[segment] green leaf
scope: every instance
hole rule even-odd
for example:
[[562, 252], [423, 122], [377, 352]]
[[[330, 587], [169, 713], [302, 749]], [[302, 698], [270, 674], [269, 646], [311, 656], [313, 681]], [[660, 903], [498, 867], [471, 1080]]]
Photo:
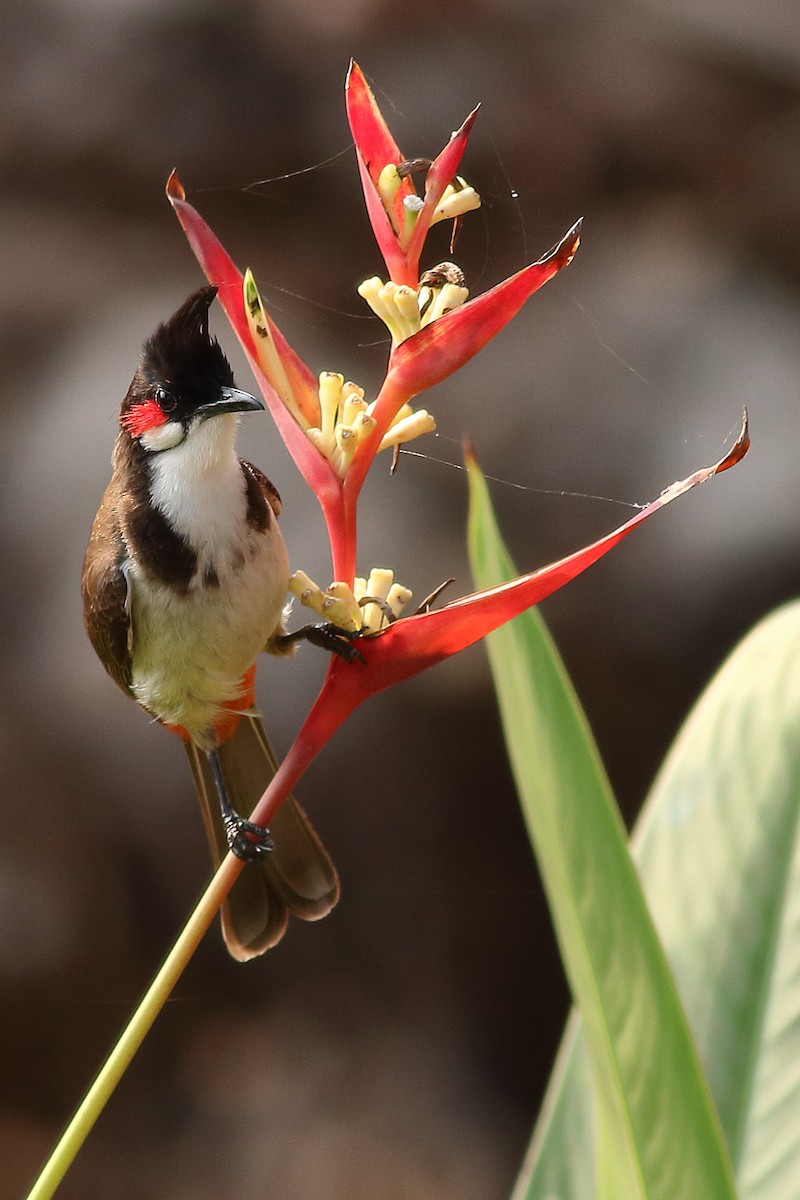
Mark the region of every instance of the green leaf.
[[593, 1168], [596, 1148], [592, 1069], [585, 1037], [577, 1036], [581, 1023], [577, 1009], [572, 1010], [539, 1118], [512, 1199], [556, 1197], [560, 1200], [596, 1200], [597, 1182]]
[[800, 1182], [800, 603], [793, 603], [760, 623], [729, 658], [692, 713], [657, 779], [638, 829], [636, 854], [648, 895], [702, 1054], [728, 1142], [742, 1200], [797, 1200]]
[[[512, 766], [573, 995], [581, 1011], [597, 1103], [595, 1165], [585, 1146], [569, 1147], [569, 1109], [553, 1112], [563, 1153], [574, 1160], [560, 1183], [558, 1172], [542, 1173], [536, 1162], [517, 1192], [518, 1200], [582, 1200], [589, 1195], [611, 1200], [731, 1200], [735, 1195], [730, 1167], [709, 1093], [667, 963], [651, 921], [628, 849], [626, 834], [583, 713], [540, 616], [532, 610], [490, 636], [487, 643]], [[484, 479], [474, 467], [470, 472], [471, 501], [469, 539], [473, 574], [480, 588], [495, 586], [516, 573], [499, 536]], [[590, 1186], [571, 1189], [570, 1178], [589, 1175]]]
[[[732, 654], [691, 713], [658, 777], [634, 835], [634, 851], [654, 917], [672, 965], [712, 1087], [731, 1154], [741, 1200], [795, 1200], [800, 1192], [800, 805], [800, 604], [793, 603], [760, 623]], [[582, 1124], [571, 1149], [579, 1154], [590, 1149], [584, 1130], [592, 1121], [592, 1097], [576, 1069], [582, 1037], [574, 1020], [560, 1055], [567, 1064], [551, 1084], [548, 1104], [556, 1116], [534, 1135], [536, 1170], [546, 1177], [564, 1174], [567, 1130], [563, 1106], [573, 1102], [572, 1133], [580, 1111]]]

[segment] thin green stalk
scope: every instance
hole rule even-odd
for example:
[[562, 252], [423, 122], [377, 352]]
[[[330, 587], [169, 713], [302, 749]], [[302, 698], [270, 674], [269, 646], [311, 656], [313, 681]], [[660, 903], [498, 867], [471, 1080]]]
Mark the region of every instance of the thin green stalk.
[[49, 1200], [54, 1194], [176, 984], [242, 868], [244, 864], [229, 853], [221, 864], [165, 961], [63, 1134], [28, 1195], [27, 1200]]

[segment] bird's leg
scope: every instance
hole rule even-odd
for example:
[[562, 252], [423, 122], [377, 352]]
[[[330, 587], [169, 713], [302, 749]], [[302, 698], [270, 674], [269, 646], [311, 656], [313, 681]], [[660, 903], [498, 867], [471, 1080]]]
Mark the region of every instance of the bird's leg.
[[360, 636], [360, 631], [348, 632], [331, 623], [324, 622], [316, 624], [309, 624], [289, 633], [283, 633], [273, 639], [276, 650], [279, 654], [298, 641], [306, 641], [331, 653], [350, 663], [358, 661], [364, 663], [363, 656], [352, 642]]
[[233, 809], [228, 796], [217, 751], [213, 749], [205, 752], [213, 775], [218, 795], [222, 817], [229, 848], [235, 856], [248, 863], [259, 861], [268, 853], [274, 850], [274, 844], [271, 838], [269, 829], [243, 818]]

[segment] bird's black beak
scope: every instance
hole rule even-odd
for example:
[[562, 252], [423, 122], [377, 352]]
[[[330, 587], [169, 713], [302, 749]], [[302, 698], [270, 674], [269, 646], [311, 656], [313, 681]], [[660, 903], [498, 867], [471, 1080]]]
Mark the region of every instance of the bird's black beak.
[[193, 415], [199, 415], [204, 419], [227, 413], [254, 411], [261, 411], [265, 409], [265, 404], [259, 399], [244, 391], [231, 387], [222, 387], [217, 399], [197, 407]]

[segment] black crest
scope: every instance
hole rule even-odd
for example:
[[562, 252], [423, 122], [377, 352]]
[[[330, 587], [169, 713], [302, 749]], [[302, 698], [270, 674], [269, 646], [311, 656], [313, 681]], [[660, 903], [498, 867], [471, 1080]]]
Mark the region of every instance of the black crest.
[[217, 293], [217, 287], [209, 286], [194, 292], [173, 316], [163, 323], [145, 343], [137, 376], [137, 389], [151, 395], [159, 388], [167, 392], [179, 415], [186, 415], [218, 393], [220, 388], [233, 386], [233, 371], [218, 342], [209, 335], [208, 320], [209, 308]]

